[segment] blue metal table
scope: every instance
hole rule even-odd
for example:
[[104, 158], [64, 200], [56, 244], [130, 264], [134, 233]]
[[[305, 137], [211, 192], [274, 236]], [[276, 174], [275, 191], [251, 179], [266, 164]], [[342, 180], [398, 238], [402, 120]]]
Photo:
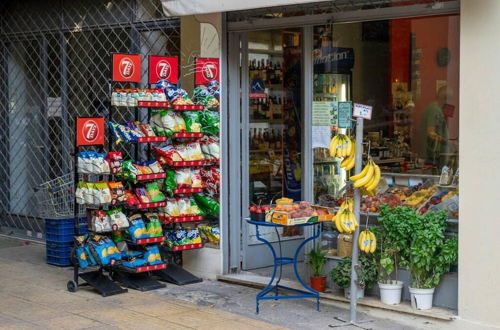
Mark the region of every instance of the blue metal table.
[[[312, 236], [304, 240], [297, 248], [293, 258], [285, 257], [281, 257], [281, 247], [279, 257], [278, 257], [274, 248], [269, 241], [260, 236], [259, 227], [272, 227], [276, 228], [283, 227], [291, 227], [269, 222], [247, 220], [248, 223], [256, 226], [256, 236], [258, 240], [266, 244], [270, 249], [273, 255], [274, 263], [273, 273], [269, 282], [264, 289], [257, 294], [256, 299], [256, 313], [259, 314], [259, 304], [260, 300], [274, 300], [300, 298], [315, 298], [317, 302], [317, 311], [320, 307], [319, 302], [320, 295], [319, 292], [309, 287], [302, 279], [298, 272], [297, 266], [299, 254], [303, 247], [309, 242], [318, 238], [321, 233], [321, 222], [300, 224], [292, 227], [303, 227], [313, 226], [314, 231]], [[281, 277], [282, 266], [287, 264], [293, 264], [295, 276], [299, 283], [305, 290], [284, 286], [279, 284]], [[278, 265], [280, 268], [280, 277], [275, 285], [273, 284], [277, 273]], [[287, 295], [280, 295], [280, 291], [287, 291], [292, 294]], [[277, 232], [278, 237], [279, 239], [279, 233]]]

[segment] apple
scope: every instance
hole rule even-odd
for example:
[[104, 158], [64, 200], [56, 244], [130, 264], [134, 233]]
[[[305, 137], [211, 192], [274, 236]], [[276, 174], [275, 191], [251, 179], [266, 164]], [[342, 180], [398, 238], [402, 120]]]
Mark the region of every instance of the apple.
[[253, 213], [257, 212], [258, 207], [254, 205], [252, 205], [249, 209], [249, 211]]

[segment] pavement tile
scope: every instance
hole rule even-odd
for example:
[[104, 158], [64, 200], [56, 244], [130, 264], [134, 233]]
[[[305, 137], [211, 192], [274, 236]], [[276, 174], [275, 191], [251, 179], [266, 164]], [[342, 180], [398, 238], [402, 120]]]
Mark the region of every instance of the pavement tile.
[[34, 329], [38, 328], [36, 324], [28, 322], [18, 318], [5, 314], [0, 312], [0, 328], [3, 329]]
[[72, 314], [70, 315], [66, 315], [61, 317], [40, 321], [36, 323], [47, 329], [84, 329], [89, 327], [100, 326], [108, 326], [105, 324], [91, 319], [76, 315]]
[[[105, 308], [100, 310], [94, 311], [88, 314], [88, 317], [95, 320], [99, 320], [99, 321], [107, 324], [116, 325], [120, 323], [129, 322], [146, 319], [147, 317], [146, 315], [132, 311], [121, 308]], [[77, 315], [87, 316], [87, 312], [81, 312]]]
[[143, 314], [158, 317], [164, 316], [175, 315], [186, 312], [191, 311], [195, 312], [195, 309], [189, 309], [183, 306], [180, 306], [163, 302], [158, 302], [158, 300], [156, 304], [140, 305], [128, 306], [124, 306], [124, 308]]
[[147, 319], [130, 321], [114, 324], [121, 329], [129, 329], [133, 330], [142, 329], [156, 329], [160, 330], [164, 329], [166, 330], [189, 329], [194, 329], [177, 323], [167, 322], [167, 321], [154, 318], [145, 318]]

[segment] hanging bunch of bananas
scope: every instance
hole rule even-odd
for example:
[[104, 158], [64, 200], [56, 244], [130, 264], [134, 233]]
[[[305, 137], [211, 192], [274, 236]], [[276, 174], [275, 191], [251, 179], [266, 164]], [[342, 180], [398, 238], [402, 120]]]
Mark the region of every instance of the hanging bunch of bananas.
[[349, 136], [342, 134], [338, 134], [331, 139], [329, 147], [330, 157], [339, 157], [339, 158], [352, 156], [350, 155], [354, 153], [354, 147], [355, 143]]
[[367, 195], [375, 193], [375, 190], [378, 185], [380, 181], [381, 176], [381, 172], [379, 166], [370, 159], [366, 165], [360, 173], [356, 175], [349, 177], [350, 181], [354, 182], [353, 187], [361, 189], [363, 194]]
[[352, 198], [348, 198], [344, 200], [340, 206], [339, 211], [346, 210], [346, 209], [352, 212], [354, 211], [354, 202]]
[[372, 253], [375, 251], [376, 247], [376, 237], [374, 233], [367, 229], [361, 232], [359, 236], [358, 243], [360, 250], [365, 252], [368, 253]]
[[336, 215], [335, 218], [335, 222], [337, 230], [342, 233], [352, 234], [356, 229], [358, 227], [358, 223], [354, 215], [354, 213], [347, 208], [348, 209], [340, 209]]

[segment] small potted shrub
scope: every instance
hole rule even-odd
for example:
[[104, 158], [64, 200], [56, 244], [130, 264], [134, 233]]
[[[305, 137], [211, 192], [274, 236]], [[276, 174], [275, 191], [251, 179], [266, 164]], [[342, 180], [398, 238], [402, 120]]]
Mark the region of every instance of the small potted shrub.
[[458, 253], [458, 240], [456, 236], [452, 237], [445, 237], [444, 233], [446, 229], [448, 214], [446, 210], [435, 212], [428, 212], [419, 217], [420, 221], [413, 235], [413, 239], [409, 248], [408, 258], [406, 265], [411, 275], [410, 296], [412, 308], [421, 310], [430, 309], [432, 306], [433, 295], [435, 288], [439, 283], [443, 274], [449, 271], [451, 266], [457, 261]]
[[[364, 292], [365, 288], [371, 288], [377, 280], [377, 266], [373, 257], [370, 257], [365, 254], [360, 254], [357, 272], [358, 276], [357, 287], [358, 285], [357, 296], [358, 299], [364, 297]], [[350, 299], [351, 270], [351, 258], [343, 258], [330, 273], [332, 280], [340, 287], [344, 289], [344, 294], [346, 298]]]
[[414, 229], [419, 222], [417, 213], [412, 209], [408, 207], [400, 207], [392, 208], [384, 204], [380, 210], [378, 220], [379, 224], [374, 230], [379, 247], [380, 254], [378, 255], [379, 277], [378, 285], [379, 285], [381, 301], [386, 304], [392, 305], [401, 303], [403, 283], [398, 277], [398, 269], [401, 263], [406, 260], [408, 253], [408, 246], [410, 246]]
[[311, 288], [319, 292], [324, 292], [325, 290], [326, 278], [323, 274], [324, 267], [327, 261], [324, 253], [318, 245], [316, 248], [311, 250], [307, 255], [308, 259], [307, 264], [310, 266], [313, 273], [313, 276], [310, 277]]

